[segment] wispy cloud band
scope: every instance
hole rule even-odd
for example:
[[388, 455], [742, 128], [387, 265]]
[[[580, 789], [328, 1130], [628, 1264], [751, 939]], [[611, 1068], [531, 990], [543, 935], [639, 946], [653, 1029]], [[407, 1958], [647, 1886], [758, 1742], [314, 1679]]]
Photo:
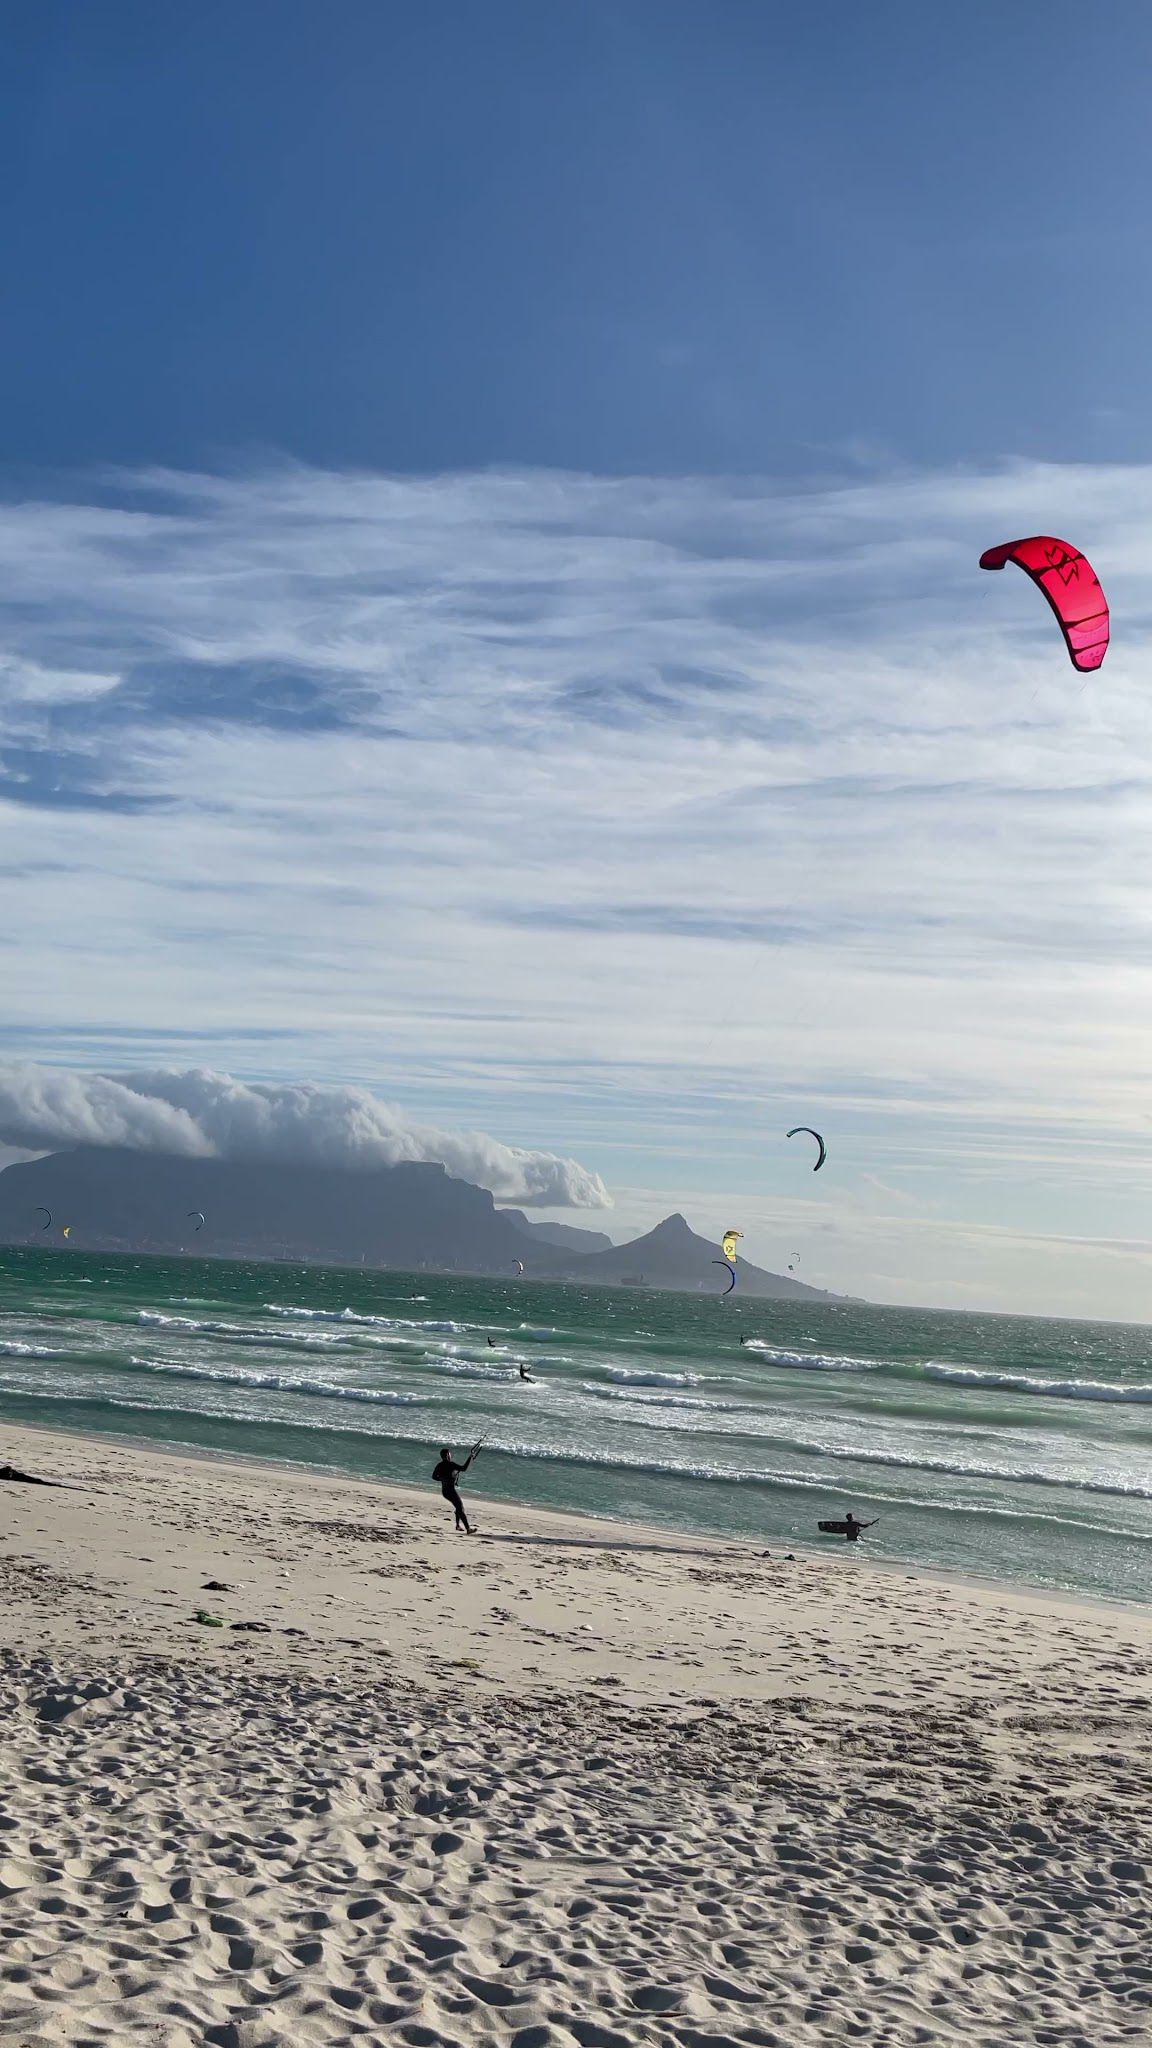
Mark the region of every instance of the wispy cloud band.
[[[406, 1119], [495, 1125], [530, 1150], [539, 1138], [610, 1167], [621, 1205], [661, 1167], [671, 1206], [695, 1161], [735, 1194], [787, 1174], [768, 1142], [790, 1102], [837, 1118], [839, 1172], [875, 1171], [1004, 1226], [1120, 1236], [1152, 1230], [1136, 1171], [1147, 1084], [1152, 788], [1151, 471], [1031, 466], [977, 475], [891, 472], [841, 486], [507, 474], [398, 478], [276, 467], [225, 476], [126, 475], [0, 508], [0, 817], [9, 914], [0, 943], [8, 1013], [22, 1047], [107, 1067], [130, 1029], [139, 1060], [161, 1060], [175, 1030], [192, 1059], [223, 1061], [276, 1084], [302, 1072], [388, 1094]], [[1044, 527], [1086, 544], [1109, 588], [1117, 631], [1107, 667], [1088, 686], [1069, 669], [1044, 605], [1022, 579], [980, 577], [975, 561], [988, 543]], [[1102, 1132], [1123, 1165], [1125, 1216], [1101, 1166]], [[971, 1138], [991, 1129], [1000, 1147], [995, 1178]], [[1041, 1128], [1051, 1165], [1040, 1185], [1030, 1135]], [[906, 1291], [924, 1294], [922, 1262], [910, 1253]]]

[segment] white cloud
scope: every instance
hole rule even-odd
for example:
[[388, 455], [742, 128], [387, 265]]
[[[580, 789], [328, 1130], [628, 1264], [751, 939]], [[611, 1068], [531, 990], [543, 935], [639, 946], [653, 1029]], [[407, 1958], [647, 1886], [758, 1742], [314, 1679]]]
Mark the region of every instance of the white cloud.
[[[276, 1085], [301, 1072], [374, 1090], [383, 1071], [405, 1121], [489, 1122], [529, 1149], [540, 1134], [608, 1174], [626, 1216], [630, 1186], [679, 1207], [686, 1189], [787, 1202], [796, 1173], [778, 1134], [797, 1120], [833, 1123], [837, 1149], [820, 1189], [823, 1216], [844, 1215], [866, 1173], [939, 1216], [941, 1232], [892, 1234], [872, 1210], [854, 1213], [842, 1284], [867, 1293], [869, 1242], [886, 1292], [918, 1300], [953, 1283], [948, 1228], [1004, 1231], [988, 1298], [1022, 1304], [1009, 1249], [1037, 1230], [1088, 1240], [1152, 1236], [1146, 1165], [1152, 837], [1152, 470], [1010, 466], [994, 474], [892, 475], [838, 486], [497, 474], [405, 479], [282, 468], [224, 477], [131, 476], [75, 502], [0, 506], [0, 656], [23, 675], [121, 678], [97, 695], [0, 691], [0, 857], [6, 869], [5, 1010], [19, 1049], [96, 1066], [216, 1059]], [[1068, 533], [1089, 548], [1111, 595], [1117, 636], [1099, 677], [1076, 677], [1041, 598], [1018, 574], [980, 575], [983, 546], [1037, 527]], [[1110, 1313], [1116, 1275], [1086, 1249], [1074, 1297]], [[1060, 1307], [1059, 1275], [1028, 1286], [1033, 1305]]]
[[439, 1161], [456, 1177], [480, 1183], [504, 1201], [548, 1206], [605, 1207], [612, 1202], [600, 1178], [570, 1159], [505, 1145], [481, 1132], [451, 1133], [416, 1123], [366, 1090], [313, 1084], [257, 1085], [206, 1069], [101, 1075], [24, 1064], [0, 1068], [0, 1140], [14, 1146], [49, 1149], [77, 1146], [119, 1147], [153, 1153], [332, 1166], [359, 1171], [413, 1161]]
[[69, 703], [103, 695], [116, 688], [121, 679], [118, 675], [72, 669], [52, 669], [33, 661], [10, 661], [0, 663], [0, 688], [11, 703], [22, 701], [37, 704]]

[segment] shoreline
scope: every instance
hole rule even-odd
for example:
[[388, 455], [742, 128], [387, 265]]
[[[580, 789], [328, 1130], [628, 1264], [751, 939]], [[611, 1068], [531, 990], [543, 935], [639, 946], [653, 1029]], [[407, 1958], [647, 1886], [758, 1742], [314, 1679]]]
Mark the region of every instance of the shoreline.
[[[438, 1564], [447, 1561], [458, 1591], [469, 1550], [482, 1557], [495, 1544], [585, 1551], [592, 1558], [627, 1556], [700, 1562], [742, 1577], [758, 1611], [747, 1622], [761, 1627], [792, 1579], [841, 1610], [838, 1623], [852, 1632], [855, 1604], [886, 1597], [893, 1609], [946, 1614], [950, 1605], [969, 1612], [1028, 1619], [1033, 1624], [1111, 1624], [1124, 1637], [1152, 1648], [1152, 1608], [924, 1570], [839, 1543], [769, 1554], [757, 1541], [503, 1500], [468, 1490], [469, 1513], [482, 1525], [473, 1543], [454, 1534], [450, 1511], [433, 1485], [421, 1486], [276, 1461], [110, 1435], [71, 1433], [37, 1425], [10, 1424], [4, 1433], [5, 1457], [48, 1478], [64, 1479], [70, 1494], [0, 1482], [0, 1535], [13, 1522], [14, 1500], [64, 1501], [82, 1518], [77, 1491], [97, 1504], [137, 1487], [141, 1500], [158, 1493], [169, 1507], [182, 1499], [171, 1485], [173, 1471], [182, 1471], [191, 1513], [203, 1511], [206, 1492], [260, 1508], [267, 1522], [310, 1503], [343, 1503], [349, 1517], [384, 1528], [417, 1529], [411, 1540], [432, 1546]], [[325, 1572], [358, 1576], [355, 1552], [324, 1559]], [[112, 1471], [98, 1457], [101, 1445], [115, 1445], [122, 1463]], [[676, 1602], [662, 1612], [668, 1640], [675, 1640]], [[121, 1535], [115, 1535], [110, 1555], [129, 1562]], [[246, 1567], [262, 1585], [266, 1575], [251, 1556]], [[773, 1697], [760, 1684], [739, 1696]], [[66, 1555], [76, 1535], [70, 1526], [62, 1544]], [[346, 1588], [335, 1596], [343, 1604], [356, 1596]], [[99, 1556], [106, 1533], [93, 1544]], [[721, 1671], [713, 1679], [727, 1690]]]
[[[146, 1455], [254, 1470], [263, 1474], [294, 1473], [313, 1480], [359, 1487], [424, 1503], [435, 1496], [432, 1486], [360, 1474], [338, 1467], [216, 1449], [192, 1443], [168, 1443], [123, 1432], [81, 1432], [43, 1423], [7, 1422], [0, 1415], [0, 1439], [7, 1430], [82, 1444], [110, 1443]], [[1009, 1596], [1017, 1593], [1025, 1602], [1075, 1611], [1096, 1611], [1152, 1620], [1152, 1584], [1146, 1601], [1112, 1598], [1015, 1579], [1002, 1579], [949, 1571], [940, 1566], [919, 1566], [869, 1546], [856, 1546], [849, 1569], [866, 1564], [869, 1570], [914, 1582], [953, 1590]], [[535, 1519], [628, 1534], [641, 1540], [644, 1548], [658, 1549], [661, 1538], [669, 1549], [681, 1541], [757, 1559], [770, 1556], [759, 1539], [656, 1523], [644, 1523], [587, 1509], [549, 1509], [513, 1496], [492, 1496], [488, 1505]], [[835, 1559], [850, 1548], [844, 1544], [818, 1545], [788, 1538], [797, 1559], [835, 1568]], [[779, 1549], [771, 1554], [771, 1562], [785, 1562], [786, 1553]], [[469, 1497], [484, 1504], [488, 1498], [481, 1492]]]

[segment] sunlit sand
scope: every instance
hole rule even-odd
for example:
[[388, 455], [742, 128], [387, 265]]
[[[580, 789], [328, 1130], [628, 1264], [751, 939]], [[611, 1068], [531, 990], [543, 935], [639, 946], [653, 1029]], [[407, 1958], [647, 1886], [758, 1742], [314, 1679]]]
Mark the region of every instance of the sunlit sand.
[[481, 1533], [457, 1537], [439, 1495], [8, 1428], [4, 1452], [19, 1469], [70, 1482], [70, 1491], [0, 1485], [2, 2040], [37, 2044], [146, 2043], [165, 2048], [510, 2042], [516, 2048], [611, 2048], [611, 2044], [1087, 2043], [1146, 2040], [1152, 2017], [1152, 1928], [1147, 1879], [1152, 1770], [1152, 1619], [1140, 1613], [914, 1577], [846, 1549], [785, 1561], [752, 1547], [470, 1501]]

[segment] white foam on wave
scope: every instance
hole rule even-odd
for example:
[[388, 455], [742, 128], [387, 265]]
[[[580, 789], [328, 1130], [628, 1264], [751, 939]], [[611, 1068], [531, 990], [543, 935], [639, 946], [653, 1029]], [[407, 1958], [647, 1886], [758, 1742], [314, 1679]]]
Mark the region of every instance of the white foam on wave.
[[798, 1438], [793, 1440], [795, 1449], [812, 1453], [831, 1460], [912, 1472], [923, 1472], [1002, 1485], [1036, 1485], [1048, 1488], [1070, 1489], [1086, 1493], [1152, 1500], [1152, 1484], [1130, 1483], [1109, 1483], [1074, 1474], [1034, 1468], [1001, 1467], [994, 1464], [934, 1457], [922, 1452], [883, 1452]]
[[339, 1310], [316, 1309], [268, 1302], [262, 1305], [263, 1311], [281, 1318], [332, 1322], [399, 1331], [428, 1332], [434, 1334], [458, 1334], [467, 1332], [475, 1327], [467, 1322], [410, 1318], [353, 1311], [349, 1306]]
[[510, 1369], [507, 1364], [498, 1366], [475, 1360], [440, 1357], [424, 1359], [424, 1369], [457, 1377], [507, 1382], [510, 1376]]
[[837, 1354], [805, 1353], [773, 1346], [760, 1339], [750, 1339], [743, 1349], [764, 1358], [774, 1365], [817, 1371], [834, 1372], [870, 1372], [884, 1370], [884, 1361]]
[[701, 1384], [703, 1376], [689, 1372], [671, 1372], [607, 1366], [599, 1369], [606, 1378], [617, 1385], [643, 1387], [687, 1387]]
[[262, 1304], [262, 1311], [279, 1317], [329, 1321], [340, 1317], [343, 1312], [266, 1302]]
[[11, 1357], [26, 1357], [60, 1359], [72, 1357], [74, 1353], [63, 1349], [32, 1344], [13, 1339], [0, 1340], [0, 1355]]
[[683, 1410], [731, 1413], [736, 1412], [729, 1403], [705, 1397], [640, 1387], [612, 1386], [599, 1386], [592, 1382], [582, 1382], [582, 1390], [604, 1400], [623, 1401], [654, 1409], [671, 1408]]
[[881, 1373], [911, 1381], [925, 1380], [972, 1389], [985, 1389], [1058, 1400], [1070, 1399], [1118, 1404], [1152, 1405], [1152, 1386], [1076, 1379], [1050, 1379], [1006, 1371], [956, 1365], [938, 1361], [882, 1360], [833, 1354], [804, 1353], [772, 1346], [756, 1338], [743, 1347], [781, 1368], [840, 1373]]
[[1104, 1381], [1058, 1380], [928, 1362], [922, 1369], [925, 1377], [942, 1383], [1015, 1392], [1054, 1399], [1071, 1399], [1121, 1404], [1152, 1404], [1152, 1386], [1136, 1386]]
[[307, 1349], [326, 1349], [341, 1344], [339, 1333], [309, 1332], [285, 1332], [210, 1320], [166, 1315], [158, 1311], [142, 1310], [137, 1312], [137, 1321], [143, 1325], [168, 1328], [179, 1334], [217, 1336], [231, 1343], [278, 1347], [288, 1346]]
[[367, 1389], [338, 1383], [298, 1378], [273, 1371], [259, 1372], [186, 1366], [173, 1361], [146, 1358], [132, 1355], [129, 1362], [137, 1370], [191, 1381], [359, 1402], [384, 1406], [418, 1406], [439, 1397], [384, 1390]]

